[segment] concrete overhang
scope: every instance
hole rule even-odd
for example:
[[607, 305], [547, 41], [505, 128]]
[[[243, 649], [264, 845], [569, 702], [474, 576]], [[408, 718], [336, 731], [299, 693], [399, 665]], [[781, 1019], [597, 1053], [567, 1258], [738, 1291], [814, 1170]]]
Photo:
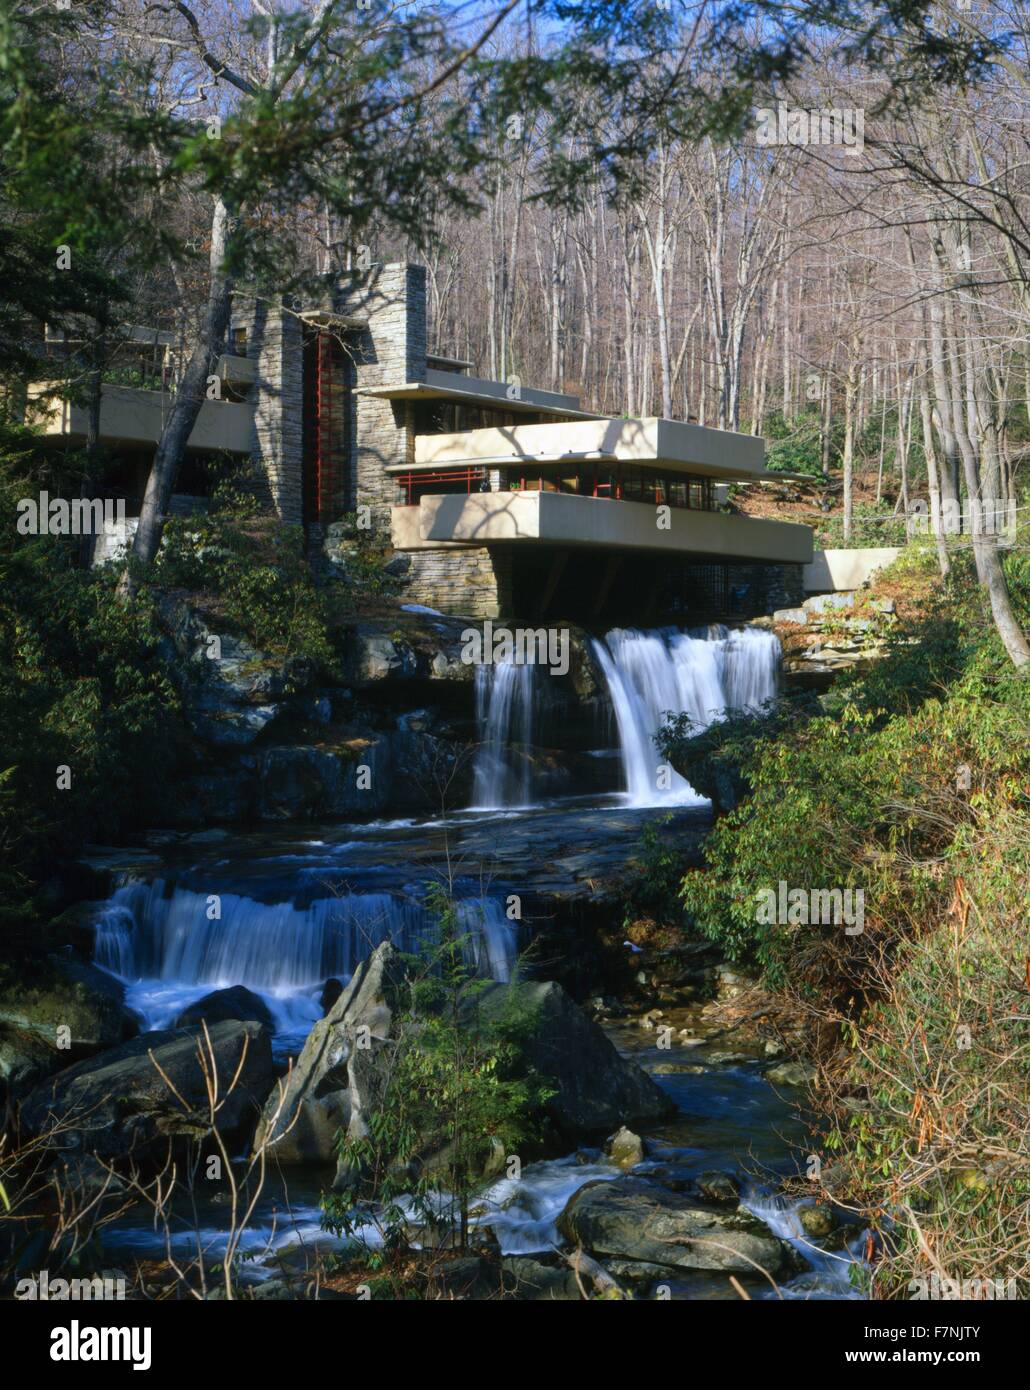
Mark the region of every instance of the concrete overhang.
[[302, 311], [297, 315], [302, 321], [312, 326], [330, 331], [343, 332], [361, 330], [368, 327], [368, 319], [360, 316], [344, 315], [328, 310], [315, 310]]
[[[106, 442], [133, 445], [156, 445], [160, 438], [173, 400], [168, 393], [106, 384], [101, 387], [100, 438]], [[224, 401], [204, 401], [188, 443], [190, 449], [249, 454], [252, 429], [252, 408], [249, 404]], [[66, 438], [70, 441], [85, 440], [88, 424], [88, 408], [53, 395], [60, 383], [37, 383], [28, 387], [28, 421], [39, 425], [46, 436]]]
[[223, 380], [239, 384], [252, 384], [256, 377], [256, 364], [254, 359], [231, 354], [222, 354], [218, 360], [216, 374]]
[[425, 381], [360, 388], [356, 394], [399, 400], [445, 400], [467, 405], [499, 407], [517, 413], [548, 413], [580, 420], [597, 420], [596, 414], [579, 410], [579, 397], [530, 388], [520, 387], [515, 398], [507, 394], [513, 389], [503, 382], [458, 375], [453, 372], [427, 368]]
[[471, 370], [474, 364], [472, 361], [435, 353], [427, 353], [426, 358], [427, 364], [442, 365], [444, 369], [450, 368], [452, 373], [454, 369]]
[[419, 435], [415, 440], [415, 464], [432, 468], [479, 466], [559, 465], [592, 458], [645, 466], [658, 466], [674, 471], [729, 480], [774, 480], [783, 476], [767, 472], [764, 466], [764, 441], [759, 437], [655, 418], [633, 419], [594, 417], [562, 423], [547, 423], [488, 428], [459, 433]]
[[393, 508], [393, 545], [399, 549], [418, 549], [452, 545], [491, 546], [522, 544], [666, 553], [700, 561], [810, 563], [813, 555], [812, 530], [807, 526], [716, 512], [670, 508], [668, 529], [659, 526], [654, 504], [606, 500], [559, 493], [521, 491], [505, 493], [459, 494], [424, 497], [417, 506]]

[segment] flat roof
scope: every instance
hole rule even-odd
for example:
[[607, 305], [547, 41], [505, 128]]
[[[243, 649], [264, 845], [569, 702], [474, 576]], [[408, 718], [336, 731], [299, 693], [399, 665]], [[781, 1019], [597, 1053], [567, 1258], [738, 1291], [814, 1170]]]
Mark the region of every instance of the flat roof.
[[474, 364], [472, 361], [449, 356], [437, 353], [427, 353], [426, 357], [427, 363], [441, 363], [451, 367], [458, 367], [470, 371]]
[[[448, 372], [433, 372], [425, 382], [408, 382], [376, 387], [359, 388], [356, 394], [396, 400], [448, 400], [460, 404], [500, 407], [515, 413], [542, 413], [564, 417], [577, 421], [598, 419], [596, 414], [579, 410], [577, 397], [564, 398], [556, 394], [521, 387], [519, 397], [509, 398], [506, 384], [461, 376]], [[575, 401], [575, 405], [565, 404], [564, 400]]]
[[368, 320], [359, 316], [339, 314], [330, 310], [312, 309], [299, 312], [298, 317], [303, 321], [318, 327], [322, 327], [342, 331], [363, 329], [368, 327]]
[[486, 427], [462, 432], [416, 435], [415, 466], [437, 469], [483, 465], [531, 468], [589, 459], [614, 461], [624, 464], [667, 468], [672, 471], [727, 480], [782, 480], [783, 475], [766, 471], [763, 438], [652, 417], [637, 419], [581, 415], [568, 421]]

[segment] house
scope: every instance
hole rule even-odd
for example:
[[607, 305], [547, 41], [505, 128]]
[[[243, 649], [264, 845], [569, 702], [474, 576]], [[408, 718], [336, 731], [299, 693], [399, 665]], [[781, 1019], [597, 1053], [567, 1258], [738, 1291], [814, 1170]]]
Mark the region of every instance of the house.
[[[408, 558], [406, 599], [451, 613], [481, 617], [509, 614], [648, 622], [747, 616], [801, 601], [802, 567], [813, 558], [809, 527], [741, 516], [722, 506], [725, 484], [767, 477], [762, 439], [669, 420], [608, 417], [581, 410], [577, 397], [471, 376], [472, 364], [428, 352], [425, 268], [400, 262], [329, 276], [320, 306], [237, 298], [228, 353], [216, 363], [221, 398], [205, 401], [194, 429], [181, 491], [190, 493], [197, 463], [214, 452], [253, 459], [263, 503], [286, 523], [303, 524], [314, 541], [332, 540], [344, 514], [356, 513]], [[112, 384], [102, 394], [101, 437], [124, 453], [130, 516], [170, 398], [159, 389]], [[58, 400], [45, 418], [46, 431], [67, 440], [85, 436], [84, 410]]]

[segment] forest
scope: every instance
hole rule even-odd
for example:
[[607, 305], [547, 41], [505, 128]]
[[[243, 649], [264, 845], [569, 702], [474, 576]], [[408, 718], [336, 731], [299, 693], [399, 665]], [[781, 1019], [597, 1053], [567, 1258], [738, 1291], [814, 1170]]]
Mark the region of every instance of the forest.
[[150, 1344], [81, 1339], [108, 1315], [67, 1302], [119, 1300], [118, 1325], [154, 1328], [153, 1365], [178, 1365], [180, 1302], [703, 1301], [730, 1331], [751, 1304], [817, 1304], [834, 1366], [901, 1319], [929, 1364], [948, 1358], [945, 1323], [976, 1325], [984, 1363], [1011, 1330], [995, 1305], [1030, 1298], [1030, 470], [1030, 10], [1019, 0], [639, 0], [437, 0], [0, 0], [0, 1299], [9, 1336], [24, 1303], [49, 1304], [40, 1357], [150, 1361]]

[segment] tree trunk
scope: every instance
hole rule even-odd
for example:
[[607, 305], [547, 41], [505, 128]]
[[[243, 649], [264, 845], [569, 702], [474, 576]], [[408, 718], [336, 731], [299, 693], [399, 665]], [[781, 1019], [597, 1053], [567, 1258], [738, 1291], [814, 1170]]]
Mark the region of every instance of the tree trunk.
[[[230, 318], [233, 283], [226, 270], [229, 214], [222, 198], [218, 198], [215, 204], [211, 233], [209, 294], [201, 329], [177, 391], [156, 451], [148, 480], [132, 551], [133, 560], [140, 565], [149, 565], [155, 559], [161, 540], [168, 507], [188, 441], [206, 397], [207, 380], [217, 355], [222, 351]], [[122, 581], [123, 592], [131, 595], [136, 588], [131, 564]]]

